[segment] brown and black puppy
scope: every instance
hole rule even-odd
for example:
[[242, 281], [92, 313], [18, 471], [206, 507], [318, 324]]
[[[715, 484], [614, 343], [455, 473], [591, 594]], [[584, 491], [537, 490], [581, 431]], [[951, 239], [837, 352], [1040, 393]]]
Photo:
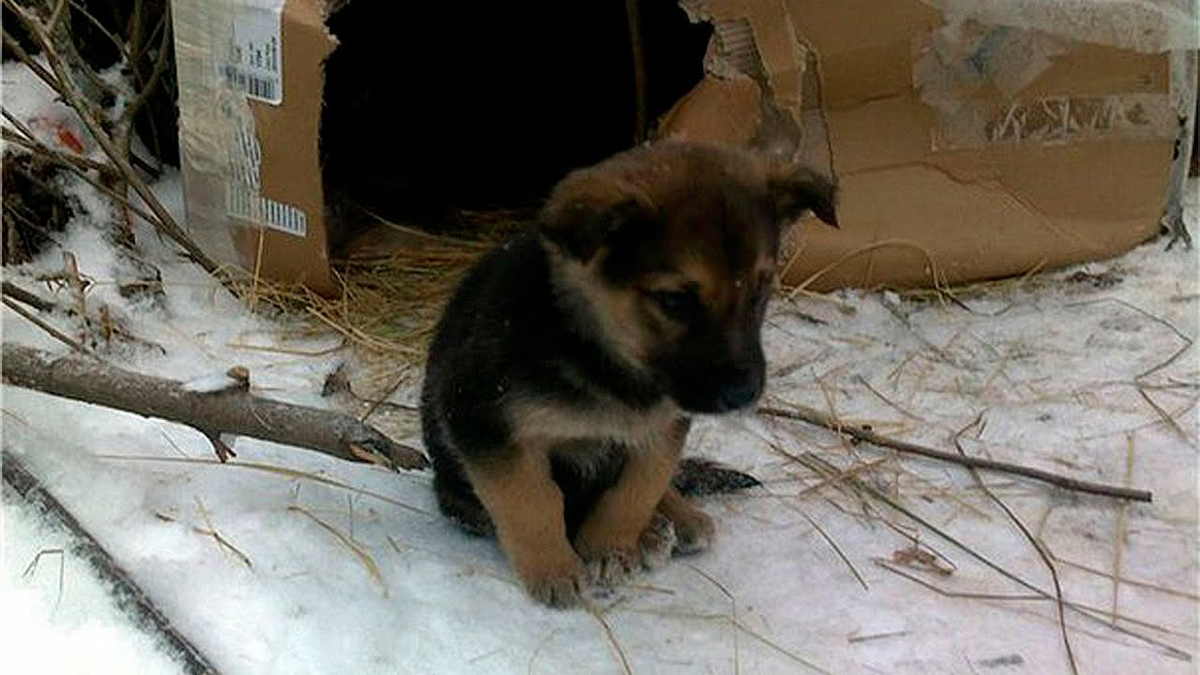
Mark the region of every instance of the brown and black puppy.
[[711, 519], [669, 487], [693, 414], [723, 413], [752, 405], [764, 389], [765, 367], [759, 332], [773, 281], [782, 228], [807, 210], [834, 225], [834, 185], [805, 168], [777, 165], [738, 149], [692, 143], [665, 142], [621, 153], [593, 167], [572, 172], [554, 190], [543, 210], [538, 231], [520, 236], [485, 256], [469, 273], [445, 309], [429, 352], [422, 402], [423, 437], [436, 472], [435, 487], [442, 511], [474, 533], [497, 536], [515, 572], [535, 599], [554, 606], [576, 605], [585, 582], [610, 584], [637, 569], [662, 564], [673, 552], [687, 553], [706, 549], [715, 531]]

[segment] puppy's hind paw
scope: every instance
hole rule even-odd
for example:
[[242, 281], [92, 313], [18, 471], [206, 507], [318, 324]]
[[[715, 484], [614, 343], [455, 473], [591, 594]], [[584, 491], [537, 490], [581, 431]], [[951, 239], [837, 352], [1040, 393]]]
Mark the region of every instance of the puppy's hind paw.
[[642, 565], [648, 569], [656, 569], [662, 567], [668, 562], [677, 543], [677, 535], [675, 527], [671, 520], [660, 513], [655, 512], [650, 523], [640, 536], [639, 544], [640, 548]]
[[674, 545], [674, 553], [681, 555], [688, 555], [697, 553], [707, 550], [712, 544], [715, 538], [715, 526], [713, 520], [705, 513], [697, 508], [692, 508], [687, 511], [675, 514], [673, 520], [674, 527], [677, 539]]

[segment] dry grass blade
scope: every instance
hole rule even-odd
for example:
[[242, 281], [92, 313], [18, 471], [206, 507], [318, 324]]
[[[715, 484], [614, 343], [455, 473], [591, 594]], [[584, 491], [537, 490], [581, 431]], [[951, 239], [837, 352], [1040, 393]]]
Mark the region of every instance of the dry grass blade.
[[1187, 434], [1172, 415], [1170, 414], [1155, 401], [1153, 400], [1144, 387], [1138, 387], [1137, 390], [1140, 395], [1152, 409], [1160, 418], [1164, 424], [1174, 432], [1179, 438], [1185, 442], [1191, 442]]
[[847, 567], [856, 580], [865, 590], [869, 591], [869, 586], [855, 565], [849, 559], [837, 544], [808, 514], [801, 511], [800, 513], [805, 519], [818, 533]]
[[[1185, 599], [1200, 603], [1200, 594], [1191, 591], [1172, 588], [1141, 580], [1122, 576], [1119, 580], [1121, 584], [1146, 589], [1171, 596]], [[1098, 576], [1109, 578], [1113, 576], [1111, 570], [1104, 570], [1055, 555], [1051, 552], [1052, 557], [1060, 564]]]
[[56, 613], [62, 599], [65, 579], [65, 550], [61, 548], [39, 550], [31, 560], [21, 574], [23, 580], [30, 580], [36, 572], [44, 556], [56, 555], [58, 558], [57, 591], [51, 615]]
[[833, 675], [831, 672], [796, 654], [748, 627], [739, 620], [730, 619], [729, 617], [722, 617], [731, 622], [736, 628], [765, 646], [804, 667], [808, 669], [824, 675]]
[[[928, 264], [930, 279], [935, 287], [942, 288], [947, 285], [936, 260], [928, 249], [913, 241], [899, 238], [891, 238], [873, 242], [849, 251], [840, 257], [814, 272], [808, 277], [792, 288], [786, 289], [787, 297], [792, 298], [806, 290], [814, 282], [852, 259], [880, 248], [893, 247], [907, 248], [915, 250], [924, 256]], [[790, 267], [791, 260], [784, 267]]]
[[334, 260], [336, 281], [340, 288], [336, 296], [324, 297], [293, 285], [278, 284], [259, 279], [252, 290], [256, 300], [306, 320], [313, 330], [333, 330], [355, 349], [369, 373], [388, 380], [383, 391], [371, 391], [367, 397], [373, 401], [385, 399], [386, 391], [407, 379], [414, 368], [421, 363], [443, 305], [469, 267], [493, 245], [487, 240], [495, 231], [516, 229], [516, 223], [505, 213], [475, 215], [479, 224], [478, 241], [429, 233], [388, 222], [368, 214], [375, 221], [364, 236], [348, 245], [348, 253]]
[[334, 536], [356, 556], [372, 578], [380, 587], [385, 598], [388, 594], [388, 591], [376, 562], [366, 549], [338, 529], [322, 520], [314, 514], [299, 505], [288, 506], [289, 511], [301, 513]]
[[548, 632], [538, 643], [531, 655], [527, 665], [527, 675], [533, 675], [534, 671], [534, 667], [537, 659], [545, 647], [562, 629], [561, 627]]
[[[984, 593], [965, 591], [953, 591], [942, 588], [884, 559], [876, 558], [872, 561], [880, 567], [944, 597], [952, 598], [1001, 602], [1042, 603], [1053, 600], [1052, 596], [1040, 593], [1020, 594]], [[1114, 627], [1110, 626], [1106, 611], [1074, 602], [1067, 602], [1066, 606], [1079, 615], [1105, 625], [1122, 634], [1136, 639], [1160, 650], [1166, 655], [1174, 659], [1191, 662], [1193, 659], [1191, 654], [1163, 641], [1118, 626]], [[1157, 624], [1127, 616], [1120, 616], [1121, 621], [1167, 634], [1185, 638], [1193, 638], [1193, 634], [1179, 631], [1173, 631]], [[1086, 633], [1095, 637], [1101, 637], [1091, 633]]]
[[211, 521], [209, 514], [199, 497], [195, 499], [198, 511], [205, 522], [206, 528], [194, 527], [192, 528], [196, 533], [212, 537], [220, 549], [224, 552], [232, 553], [242, 564], [249, 568], [253, 568], [250, 558], [236, 547], [219, 533]]
[[[1128, 509], [1126, 504], [1120, 504], [1117, 510], [1113, 539], [1113, 558], [1111, 574], [1112, 590], [1111, 611], [1114, 626], [1119, 609], [1120, 587], [1122, 574], [1124, 543], [1127, 532]], [[1131, 482], [1134, 462], [1134, 436], [1131, 432], [1127, 435], [1126, 454], [1126, 461], [1124, 481], [1127, 486]]]
[[623, 648], [618, 641], [612, 628], [599, 609], [590, 603], [586, 603], [586, 610], [597, 622], [601, 627], [604, 633], [608, 644], [618, 662], [623, 675], [632, 675], [633, 672]]
[[738, 621], [738, 616], [737, 601], [730, 591], [719, 581], [703, 570], [689, 563], [684, 563], [684, 566], [688, 568], [706, 580], [715, 587], [729, 600], [731, 609], [733, 630], [734, 664], [734, 669], [735, 675], [741, 673], [740, 654], [740, 647], [738, 635], [740, 631], [737, 627]]
[[[975, 468], [969, 468], [972, 477], [984, 494], [998, 506], [1018, 529], [1036, 551], [1050, 573], [1055, 592], [1055, 599], [1061, 636], [1070, 669], [1073, 675], [1078, 675], [1078, 665], [1075, 657], [1066, 622], [1064, 597], [1057, 568], [1039, 541], [1009, 506], [989, 489]], [[961, 444], [961, 437], [969, 429], [973, 427], [982, 429], [983, 421], [982, 411], [975, 419], [956, 433], [953, 440], [956, 448], [961, 455], [967, 456]]]
[[307, 480], [371, 497], [384, 502], [430, 518], [436, 517], [431, 512], [370, 490], [355, 487], [337, 480], [312, 473], [273, 465], [239, 460], [226, 462], [215, 460], [180, 457], [161, 457], [103, 454], [96, 454], [97, 458], [110, 460], [127, 461], [171, 462], [226, 467], [237, 467], [269, 473], [285, 477]]
[[[1020, 576], [1004, 568], [918, 514], [898, 503], [872, 486], [864, 485], [863, 489], [869, 492], [877, 499], [964, 552], [974, 559], [1007, 579], [1032, 592], [1043, 599], [1056, 600], [1056, 596], [1042, 589]], [[1064, 601], [1062, 605], [1088, 619], [1099, 622], [1113, 630], [1164, 650], [1170, 656], [1190, 661], [1191, 655], [1175, 647], [1140, 633], [1118, 626], [1111, 626], [1104, 616], [1104, 612], [1099, 612], [1074, 603]]]

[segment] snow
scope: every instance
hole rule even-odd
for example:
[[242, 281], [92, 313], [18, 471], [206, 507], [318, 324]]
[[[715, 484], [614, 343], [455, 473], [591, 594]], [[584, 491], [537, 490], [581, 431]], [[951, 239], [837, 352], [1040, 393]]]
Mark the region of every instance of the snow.
[[128, 617], [120, 613], [111, 596], [112, 590], [95, 576], [87, 562], [71, 551], [72, 536], [64, 530], [44, 522], [41, 516], [23, 504], [6, 498], [3, 507], [5, 565], [3, 584], [0, 588], [0, 626], [4, 664], [20, 664], [44, 673], [114, 672], [157, 674], [179, 673], [179, 666], [159, 648], [156, 636], [146, 633], [131, 625]]
[[[714, 549], [673, 563], [595, 600], [595, 612], [547, 610], [532, 603], [515, 583], [495, 543], [466, 536], [436, 513], [428, 473], [397, 473], [252, 439], [231, 439], [238, 458], [220, 466], [204, 436], [184, 426], [3, 387], [3, 444], [78, 518], [220, 672], [621, 673], [624, 658], [633, 673], [858, 673], [1069, 672], [1055, 606], [939, 535], [934, 527], [1038, 590], [1054, 593], [1047, 566], [1019, 529], [962, 468], [843, 442], [827, 431], [787, 420], [745, 415], [703, 420], [690, 437], [688, 450], [751, 472], [766, 484], [747, 493], [704, 500], [719, 529]], [[772, 374], [768, 403], [800, 403], [904, 439], [951, 451], [957, 433], [964, 451], [1090, 480], [1153, 490], [1153, 504], [1127, 504], [989, 472], [980, 476], [1054, 557], [1066, 600], [1092, 608], [1099, 621], [1066, 610], [1070, 641], [1081, 673], [1194, 673], [1197, 644], [1197, 388], [1200, 360], [1193, 348], [1156, 370], [1198, 333], [1197, 251], [1154, 241], [1119, 258], [965, 292], [957, 303], [911, 294], [850, 292], [774, 302], [764, 335]], [[107, 304], [143, 344], [119, 345], [108, 358], [126, 368], [199, 385], [219, 381], [232, 366], [246, 367], [257, 394], [324, 408], [340, 403], [320, 396], [326, 375], [349, 358], [338, 337], [248, 311], [143, 226], [137, 232], [147, 260], [162, 270], [167, 299], [161, 306], [120, 297], [114, 282], [123, 264], [101, 234], [102, 215], [77, 217], [56, 248], [30, 264], [6, 270], [5, 279], [50, 295], [36, 275], [61, 269], [61, 251], [72, 251], [92, 285], [87, 302]], [[69, 555], [60, 599], [55, 556], [44, 556], [32, 577], [20, 574], [39, 550], [69, 547], [69, 539], [23, 506], [5, 503], [0, 659], [49, 672], [169, 672], [177, 668], [133, 622], [119, 614], [80, 561]], [[6, 310], [3, 339], [64, 353], [66, 348]], [[420, 443], [415, 419], [394, 411], [371, 419], [398, 440]], [[170, 173], [155, 188], [179, 214], [180, 177]], [[1194, 180], [1186, 211], [1191, 232], [1198, 232]], [[103, 201], [76, 185], [85, 204], [104, 215]], [[932, 555], [948, 576], [919, 567], [920, 554]], [[5, 66], [6, 101], [23, 95]], [[409, 382], [393, 398], [411, 404], [417, 383]], [[921, 525], [883, 503], [884, 497], [925, 520]]]

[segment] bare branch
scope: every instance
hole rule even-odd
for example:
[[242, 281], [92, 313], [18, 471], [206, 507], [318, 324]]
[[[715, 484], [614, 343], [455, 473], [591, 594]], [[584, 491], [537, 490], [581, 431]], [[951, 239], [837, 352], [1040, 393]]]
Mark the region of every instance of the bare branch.
[[3, 346], [1, 367], [4, 379], [14, 385], [142, 415], [170, 420], [191, 426], [211, 437], [226, 433], [251, 437], [314, 450], [343, 459], [357, 462], [382, 460], [393, 469], [425, 469], [429, 462], [419, 450], [391, 440], [375, 429], [345, 414], [290, 404], [259, 397], [240, 387], [214, 392], [192, 391], [180, 383], [124, 370], [97, 360], [68, 356], [60, 357], [29, 347], [8, 343]]
[[866, 429], [844, 423], [835, 417], [812, 408], [790, 403], [792, 409], [787, 409], [765, 406], [758, 409], [759, 414], [801, 421], [825, 428], [861, 442], [964, 466], [1027, 477], [1069, 490], [1134, 501], [1152, 502], [1152, 494], [1148, 491], [1095, 483], [1072, 478], [1035, 468], [979, 457], [960, 455], [885, 436]]

